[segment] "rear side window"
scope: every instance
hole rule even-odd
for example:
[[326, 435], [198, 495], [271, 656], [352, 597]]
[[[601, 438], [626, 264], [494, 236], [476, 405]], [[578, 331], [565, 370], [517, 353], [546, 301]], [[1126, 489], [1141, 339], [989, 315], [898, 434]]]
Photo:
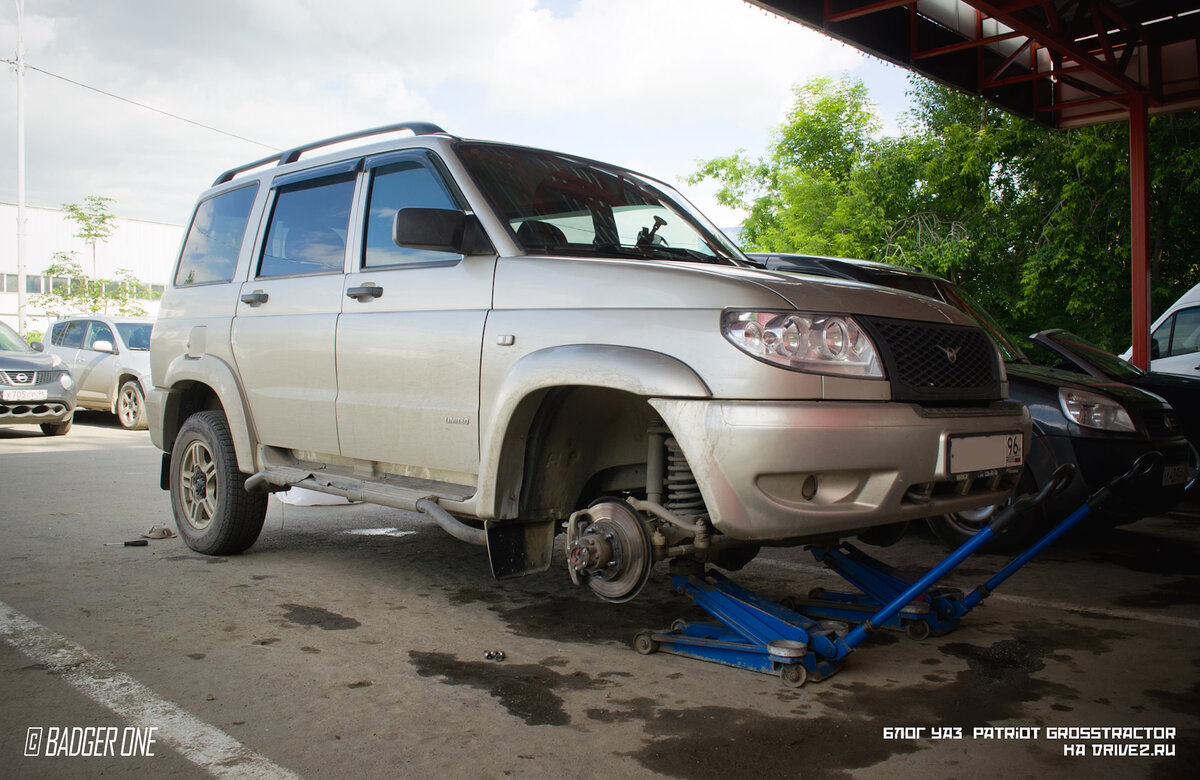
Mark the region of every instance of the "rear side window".
[[350, 210], [354, 188], [354, 174], [305, 181], [294, 185], [279, 187], [263, 247], [258, 276], [269, 277], [338, 272], [343, 271]]
[[175, 280], [176, 286], [232, 281], [245, 233], [249, 215], [259, 186], [255, 184], [219, 194], [203, 202], [198, 206], [185, 242]]
[[56, 323], [52, 328], [51, 344], [68, 348], [82, 348], [88, 328], [88, 320], [73, 320], [72, 321]]
[[364, 247], [363, 267], [367, 268], [461, 259], [462, 255], [451, 253], [396, 246], [393, 240], [393, 224], [397, 211], [404, 208], [459, 209], [440, 175], [421, 160], [410, 159], [375, 168], [372, 173]]

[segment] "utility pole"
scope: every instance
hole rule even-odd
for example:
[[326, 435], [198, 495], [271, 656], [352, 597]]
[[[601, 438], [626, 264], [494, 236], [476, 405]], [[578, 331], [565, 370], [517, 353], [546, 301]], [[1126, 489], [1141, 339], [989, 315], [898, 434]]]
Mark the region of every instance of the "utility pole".
[[15, 0], [17, 12], [17, 44], [15, 65], [17, 74], [17, 190], [18, 199], [17, 220], [17, 239], [18, 331], [20, 336], [25, 337], [26, 299], [25, 230], [25, 150], [24, 127], [24, 93], [23, 84], [25, 68], [25, 48], [23, 38], [23, 12], [24, 0]]

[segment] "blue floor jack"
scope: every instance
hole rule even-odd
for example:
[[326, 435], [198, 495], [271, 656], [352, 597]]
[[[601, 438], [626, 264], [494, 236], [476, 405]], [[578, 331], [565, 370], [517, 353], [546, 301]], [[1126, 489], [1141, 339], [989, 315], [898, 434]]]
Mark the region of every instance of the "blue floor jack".
[[1129, 470], [1090, 496], [1086, 502], [1000, 571], [970, 593], [934, 586], [959, 564], [982, 547], [1018, 515], [1030, 511], [1064, 490], [1074, 476], [1074, 465], [1062, 465], [1038, 493], [1019, 498], [995, 516], [989, 525], [912, 583], [901, 574], [845, 543], [832, 548], [813, 548], [814, 555], [864, 592], [856, 594], [810, 594], [810, 599], [779, 604], [738, 586], [719, 572], [698, 565], [689, 572], [686, 561], [675, 562], [671, 575], [675, 590], [688, 596], [719, 623], [676, 621], [667, 632], [640, 631], [634, 638], [634, 649], [643, 654], [660, 651], [780, 676], [783, 683], [797, 688], [810, 679], [819, 681], [839, 671], [844, 661], [874, 630], [885, 628], [902, 629], [915, 638], [945, 634], [957, 627], [959, 620], [990, 595], [995, 588], [1107, 500], [1112, 493], [1150, 475], [1162, 464], [1157, 452], [1140, 457]]

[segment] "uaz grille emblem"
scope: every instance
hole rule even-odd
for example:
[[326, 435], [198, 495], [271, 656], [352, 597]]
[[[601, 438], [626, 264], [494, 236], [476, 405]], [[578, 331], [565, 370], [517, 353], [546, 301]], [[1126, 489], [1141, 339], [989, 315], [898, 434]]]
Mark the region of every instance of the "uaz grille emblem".
[[939, 345], [939, 347], [944, 353], [951, 364], [956, 363], [958, 355], [962, 347], [948, 347]]

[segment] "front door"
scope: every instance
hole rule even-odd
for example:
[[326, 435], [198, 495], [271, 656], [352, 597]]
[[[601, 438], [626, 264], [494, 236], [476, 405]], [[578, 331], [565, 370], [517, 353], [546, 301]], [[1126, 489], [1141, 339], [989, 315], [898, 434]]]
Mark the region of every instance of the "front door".
[[491, 302], [495, 255], [471, 256], [398, 247], [392, 241], [392, 225], [397, 209], [411, 207], [462, 209], [465, 202], [434, 157], [428, 152], [405, 152], [367, 160], [367, 186], [361, 196], [364, 227], [346, 281], [337, 335], [338, 425], [343, 455], [387, 464], [390, 471], [444, 481], [474, 484], [479, 454], [479, 374], [482, 333]]

